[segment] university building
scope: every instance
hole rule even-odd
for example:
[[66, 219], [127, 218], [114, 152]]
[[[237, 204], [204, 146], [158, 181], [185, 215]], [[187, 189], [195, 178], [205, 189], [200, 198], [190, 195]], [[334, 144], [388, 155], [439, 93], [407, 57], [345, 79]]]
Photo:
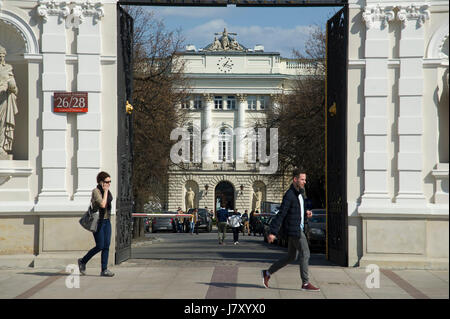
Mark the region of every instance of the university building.
[[[260, 134], [270, 135], [269, 129], [259, 132], [254, 128], [256, 123], [263, 123], [268, 109], [276, 106], [278, 94], [289, 94], [289, 82], [300, 76], [306, 77], [316, 72], [313, 63], [303, 62], [284, 58], [277, 52], [265, 52], [263, 45], [255, 45], [250, 49], [237, 41], [237, 35], [225, 30], [218, 32], [211, 43], [205, 47], [197, 49], [194, 45], [188, 45], [180, 57], [186, 66], [185, 72], [191, 86], [191, 96], [180, 107], [186, 109], [189, 113], [187, 129], [190, 135], [190, 161], [184, 166], [185, 170], [176, 168], [170, 171], [169, 180], [168, 209], [175, 210], [180, 207], [184, 210], [190, 208], [186, 199], [189, 189], [194, 192], [194, 207], [207, 208], [216, 211], [222, 203], [227, 209], [241, 211], [261, 210], [261, 201], [280, 202], [285, 191], [290, 185], [290, 178], [277, 175], [278, 156], [271, 159], [271, 163], [261, 159], [258, 151], [266, 146], [261, 147]], [[196, 132], [203, 133], [203, 141], [195, 140]], [[207, 138], [211, 146], [209, 150], [205, 145]], [[211, 129], [211, 135], [204, 134], [206, 129]], [[203, 154], [193, 154], [199, 150], [203, 150]], [[240, 127], [243, 131], [241, 136]]]

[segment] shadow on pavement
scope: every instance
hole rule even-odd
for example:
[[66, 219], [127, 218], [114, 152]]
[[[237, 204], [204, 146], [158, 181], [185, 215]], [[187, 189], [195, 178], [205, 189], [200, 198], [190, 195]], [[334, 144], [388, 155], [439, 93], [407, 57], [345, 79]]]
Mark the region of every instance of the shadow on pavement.
[[56, 273], [50, 272], [32, 272], [28, 273], [22, 272], [17, 274], [29, 275], [40, 276], [46, 277], [61, 276], [69, 276], [70, 274], [63, 272], [54, 272]]
[[[261, 285], [253, 284], [232, 283], [214, 282], [206, 283], [204, 282], [197, 283], [215, 287], [222, 288], [235, 288], [233, 287], [240, 288], [254, 288], [267, 289]], [[275, 288], [270, 287], [270, 289], [279, 290], [286, 290], [297, 291], [300, 289], [282, 288]]]

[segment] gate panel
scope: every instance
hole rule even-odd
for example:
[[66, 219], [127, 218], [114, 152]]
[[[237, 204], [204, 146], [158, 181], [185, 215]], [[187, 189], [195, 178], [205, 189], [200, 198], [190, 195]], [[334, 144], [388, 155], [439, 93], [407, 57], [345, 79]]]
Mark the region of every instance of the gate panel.
[[347, 65], [348, 43], [348, 7], [346, 6], [327, 21], [327, 67], [326, 90], [326, 177], [327, 215], [327, 259], [341, 266], [348, 266], [348, 220], [347, 197], [347, 181], [346, 177], [347, 163]]
[[118, 179], [118, 191], [116, 205], [116, 248], [115, 263], [118, 264], [130, 258], [131, 254], [132, 222], [132, 214], [134, 210], [133, 204], [132, 183], [133, 144], [132, 119], [132, 114], [126, 113], [126, 107], [127, 101], [132, 104], [133, 66], [133, 19], [118, 5], [117, 15], [118, 35], [117, 44], [118, 52], [117, 56], [118, 64], [117, 72], [118, 86], [118, 105], [117, 109], [118, 113], [117, 121], [118, 129], [117, 147]]

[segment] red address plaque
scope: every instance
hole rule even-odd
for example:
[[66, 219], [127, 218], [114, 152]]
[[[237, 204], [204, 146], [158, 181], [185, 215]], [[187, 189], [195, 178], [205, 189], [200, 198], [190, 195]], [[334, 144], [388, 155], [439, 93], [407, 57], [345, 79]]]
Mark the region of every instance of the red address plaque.
[[88, 112], [88, 92], [55, 92], [54, 95], [53, 102], [54, 112], [67, 112], [84, 113]]

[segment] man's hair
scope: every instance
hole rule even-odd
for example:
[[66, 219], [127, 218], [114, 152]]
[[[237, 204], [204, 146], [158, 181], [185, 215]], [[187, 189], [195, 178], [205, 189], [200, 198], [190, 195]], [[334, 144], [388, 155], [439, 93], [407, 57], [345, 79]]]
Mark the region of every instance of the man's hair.
[[97, 181], [98, 185], [101, 181], [103, 181], [108, 177], [109, 177], [111, 176], [107, 173], [103, 171], [101, 172], [97, 175]]
[[306, 174], [305, 170], [304, 170], [300, 168], [295, 168], [292, 173], [292, 178], [299, 177], [301, 173], [302, 174]]

